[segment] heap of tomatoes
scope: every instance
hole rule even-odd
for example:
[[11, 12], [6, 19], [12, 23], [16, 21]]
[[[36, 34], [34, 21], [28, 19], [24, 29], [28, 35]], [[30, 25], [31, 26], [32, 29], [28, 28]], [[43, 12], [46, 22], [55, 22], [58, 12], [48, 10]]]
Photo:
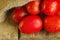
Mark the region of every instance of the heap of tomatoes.
[[[19, 27], [18, 27], [20, 31], [26, 34], [29, 34], [38, 32], [42, 30], [43, 27], [48, 33], [49, 32], [53, 33], [60, 32], [60, 0], [42, 0], [44, 1], [40, 0], [33, 0], [29, 2], [23, 6], [19, 7], [15, 7], [14, 12], [13, 10], [12, 17], [13, 21], [19, 25]], [[44, 15], [43, 16], [43, 14], [44, 14]], [[45, 26], [43, 26], [43, 25], [44, 25]]]

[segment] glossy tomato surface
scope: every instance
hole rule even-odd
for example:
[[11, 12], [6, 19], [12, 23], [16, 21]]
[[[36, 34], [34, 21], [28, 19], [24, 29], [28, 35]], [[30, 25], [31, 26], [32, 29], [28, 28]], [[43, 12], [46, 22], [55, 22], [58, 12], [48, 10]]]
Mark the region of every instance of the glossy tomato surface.
[[60, 7], [59, 8], [60, 3], [59, 5], [60, 1], [60, 0], [44, 0], [42, 3], [41, 9], [42, 7], [42, 12], [47, 15], [52, 15], [52, 16], [56, 14], [56, 12], [57, 14]]
[[49, 32], [53, 33], [60, 32], [60, 16], [47, 16], [44, 21], [44, 29]]
[[40, 17], [38, 16], [29, 16], [25, 17], [20, 23], [19, 26], [19, 30], [24, 33], [27, 34], [29, 34], [37, 32], [41, 30], [42, 28], [42, 21]]
[[26, 15], [27, 15], [27, 14], [24, 8], [22, 7], [16, 7], [13, 12], [12, 14], [12, 18], [14, 22], [19, 23], [22, 18]]
[[60, 1], [59, 4], [59, 9], [57, 14], [58, 14], [59, 17], [60, 15]]
[[40, 2], [38, 1], [32, 1], [26, 4], [26, 9], [29, 14], [34, 15], [41, 13], [40, 12]]

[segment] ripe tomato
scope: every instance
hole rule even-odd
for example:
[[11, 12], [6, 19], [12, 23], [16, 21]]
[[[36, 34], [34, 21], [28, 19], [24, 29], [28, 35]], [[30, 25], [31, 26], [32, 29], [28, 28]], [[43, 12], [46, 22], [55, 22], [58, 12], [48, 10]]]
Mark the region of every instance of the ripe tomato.
[[49, 32], [53, 33], [60, 32], [60, 16], [47, 16], [44, 21], [44, 29]]
[[36, 1], [32, 1], [30, 2], [26, 5], [26, 9], [29, 14], [34, 15], [41, 13], [40, 12], [40, 2]]
[[27, 14], [24, 8], [22, 7], [19, 7], [15, 8], [12, 14], [12, 17], [13, 21], [16, 21], [14, 22], [19, 23], [22, 18]]
[[59, 10], [57, 15], [60, 16], [60, 10]]
[[42, 28], [42, 21], [40, 17], [36, 16], [28, 16], [24, 18], [19, 24], [19, 30], [24, 33], [29, 34], [37, 32], [41, 30]]
[[42, 7], [42, 12], [47, 15], [54, 15], [58, 12], [59, 6], [60, 5], [59, 2], [60, 0], [45, 0], [44, 2], [43, 0]]
[[60, 17], [60, 0], [59, 3], [59, 9], [58, 14]]

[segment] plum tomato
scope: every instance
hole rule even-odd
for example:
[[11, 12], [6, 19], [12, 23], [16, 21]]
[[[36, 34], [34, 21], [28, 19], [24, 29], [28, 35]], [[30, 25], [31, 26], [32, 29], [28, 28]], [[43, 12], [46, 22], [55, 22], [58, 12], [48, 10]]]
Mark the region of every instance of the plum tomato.
[[24, 8], [22, 7], [16, 7], [13, 12], [12, 14], [12, 18], [14, 22], [19, 23], [22, 18], [26, 15], [27, 15], [27, 14]]
[[26, 9], [29, 14], [34, 15], [41, 13], [40, 12], [40, 2], [36, 1], [32, 1], [26, 4]]
[[45, 0], [42, 2], [41, 9], [42, 7], [42, 11], [44, 14], [53, 16], [54, 15], [58, 12], [59, 8], [60, 3], [59, 5], [60, 0]]
[[26, 34], [30, 34], [35, 33], [41, 30], [42, 28], [42, 21], [40, 17], [38, 16], [28, 16], [24, 18], [19, 24], [19, 30], [24, 33]]
[[44, 20], [44, 29], [49, 32], [53, 33], [60, 32], [60, 16], [47, 16]]

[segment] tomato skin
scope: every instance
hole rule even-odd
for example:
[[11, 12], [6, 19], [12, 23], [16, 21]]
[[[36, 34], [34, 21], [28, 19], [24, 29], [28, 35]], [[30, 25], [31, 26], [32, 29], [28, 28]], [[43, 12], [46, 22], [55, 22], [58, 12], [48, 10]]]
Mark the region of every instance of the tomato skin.
[[44, 20], [44, 28], [47, 32], [56, 33], [56, 32], [60, 32], [60, 16], [47, 16]]
[[56, 15], [60, 16], [60, 9]]
[[60, 16], [60, 0], [59, 2], [59, 6], [58, 9], [59, 7], [58, 14], [56, 15]]
[[24, 33], [26, 34], [30, 34], [40, 31], [42, 28], [42, 21], [40, 17], [36, 16], [29, 16], [25, 18], [20, 22], [19, 26], [19, 30]]
[[27, 14], [24, 8], [22, 7], [16, 7], [13, 12], [12, 14], [12, 18], [14, 22], [19, 23], [24, 16], [27, 15]]
[[54, 15], [58, 12], [59, 8], [59, 4], [60, 6], [59, 2], [60, 0], [47, 0], [43, 1], [41, 8], [42, 8], [42, 11], [44, 14], [53, 16]]
[[40, 2], [36, 1], [32, 1], [26, 4], [26, 9], [29, 14], [34, 15], [41, 13], [40, 12]]

